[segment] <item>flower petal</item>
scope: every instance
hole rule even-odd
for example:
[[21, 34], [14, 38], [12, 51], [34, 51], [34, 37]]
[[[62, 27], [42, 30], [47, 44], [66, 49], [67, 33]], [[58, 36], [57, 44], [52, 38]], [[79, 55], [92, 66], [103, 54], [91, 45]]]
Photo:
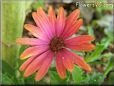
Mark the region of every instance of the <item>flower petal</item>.
[[37, 13], [45, 22], [46, 23], [49, 25], [50, 25], [49, 18], [48, 17], [41, 7], [39, 7], [37, 11]]
[[18, 38], [16, 41], [17, 44], [30, 45], [34, 46], [35, 45], [45, 45], [49, 43], [47, 42], [45, 42], [41, 40], [34, 38]]
[[65, 40], [65, 43], [69, 45], [79, 45], [85, 43], [87, 43], [95, 39], [93, 36], [85, 35], [81, 35], [70, 39]]
[[68, 50], [64, 49], [61, 53], [62, 55], [62, 59], [63, 63], [67, 70], [68, 69], [71, 73], [73, 70], [74, 64], [73, 57], [71, 57]]
[[37, 58], [33, 60], [31, 64], [30, 62], [30, 64], [26, 69], [24, 75], [24, 77], [27, 77], [31, 75], [39, 69], [46, 58], [47, 54], [48, 56], [49, 51], [47, 51], [45, 52], [40, 55], [36, 57]]
[[90, 51], [95, 49], [95, 46], [93, 44], [89, 43], [82, 43], [84, 44], [76, 45], [68, 45], [68, 44], [65, 46], [69, 48], [72, 49], [79, 51]]
[[64, 29], [65, 25], [65, 21], [66, 17], [65, 18], [64, 8], [60, 7], [59, 10], [56, 22], [56, 28], [57, 36], [60, 36], [62, 33]]
[[74, 24], [77, 20], [79, 16], [80, 12], [80, 11], [81, 10], [77, 9], [75, 10], [67, 17], [65, 26], [64, 31], [62, 35], [63, 37], [66, 33], [67, 32], [68, 32], [72, 26], [73, 24], [74, 26]]
[[[52, 36], [52, 33], [50, 27], [51, 29], [50, 24], [47, 24], [50, 22], [48, 21], [44, 18], [42, 17], [46, 17], [42, 14], [42, 16], [39, 14], [35, 12], [33, 12], [32, 15], [34, 20], [40, 29], [42, 33], [43, 31], [43, 35], [44, 33], [48, 38], [49, 40]], [[48, 18], [48, 20], [49, 20], [49, 19]]]
[[45, 40], [47, 39], [47, 35], [46, 37], [45, 34], [44, 35], [40, 28], [30, 24], [25, 24], [24, 26], [26, 30], [27, 30], [33, 34], [34, 36], [40, 39]]
[[92, 70], [90, 66], [85, 62], [83, 58], [75, 54], [74, 61], [75, 65], [76, 64], [88, 72], [90, 72]]
[[47, 73], [52, 61], [54, 54], [50, 51], [46, 57], [39, 70], [37, 74], [36, 75], [35, 80], [38, 81], [42, 79], [46, 74]]
[[28, 48], [22, 53], [20, 57], [21, 59], [25, 59], [31, 56], [39, 55], [40, 54], [46, 51], [47, 49], [48, 51], [48, 46], [41, 45], [43, 46], [37, 46]]
[[51, 23], [53, 28], [51, 28], [54, 35], [55, 33], [55, 28], [56, 18], [55, 13], [52, 7], [53, 6], [49, 6], [48, 15], [49, 15], [49, 19]]
[[20, 71], [24, 71], [28, 66], [35, 58], [37, 56], [33, 56], [33, 57], [28, 58], [30, 59], [26, 59], [28, 60], [24, 62], [19, 69]]
[[81, 56], [79, 56], [72, 52], [67, 50], [68, 53], [70, 57], [73, 57], [73, 60], [75, 64], [79, 66], [85, 70], [89, 72], [91, 71], [91, 67], [87, 64]]
[[26, 30], [30, 31], [35, 37], [39, 37], [39, 30], [38, 32], [39, 28], [33, 25], [29, 24], [25, 24], [24, 26]]
[[42, 29], [49, 34], [50, 37], [54, 36], [52, 34], [52, 27], [53, 29], [51, 22], [50, 22], [48, 17], [45, 13], [42, 8], [39, 8], [37, 11], [38, 18], [41, 19], [38, 21], [42, 21], [40, 22], [44, 24], [42, 25], [46, 27], [42, 28], [44, 27], [40, 28]]
[[81, 19], [77, 20], [65, 33], [64, 31], [63, 37], [66, 38], [70, 37], [71, 36], [77, 32], [82, 24], [83, 24], [83, 20]]
[[56, 69], [59, 75], [62, 79], [66, 78], [66, 69], [63, 63], [62, 58], [62, 54], [59, 52], [56, 57]]
[[72, 25], [78, 18], [80, 14], [80, 10], [78, 9], [74, 10], [67, 18], [66, 23], [66, 28], [70, 28]]

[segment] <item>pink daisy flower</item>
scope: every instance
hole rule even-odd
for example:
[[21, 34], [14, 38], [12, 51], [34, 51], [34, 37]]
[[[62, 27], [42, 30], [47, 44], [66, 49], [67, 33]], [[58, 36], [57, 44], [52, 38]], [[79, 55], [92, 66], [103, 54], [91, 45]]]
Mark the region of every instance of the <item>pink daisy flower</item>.
[[[27, 61], [26, 61], [21, 65], [20, 69], [21, 71], [25, 71], [24, 73], [24, 77], [27, 77], [31, 75], [36, 72], [37, 72], [36, 75], [35, 80], [38, 81], [42, 79], [46, 74], [51, 64], [53, 59], [55, 59], [56, 69], [60, 77], [63, 79], [66, 77], [66, 70], [72, 72], [73, 70], [74, 65], [77, 65], [83, 69], [89, 72], [91, 71], [91, 67], [87, 64], [81, 56], [79, 56], [71, 51], [71, 50], [82, 51], [90, 51], [94, 49], [95, 47], [94, 45], [90, 43], [93, 39], [94, 41], [94, 37], [88, 35], [84, 35], [73, 37], [71, 36], [74, 34], [78, 31], [83, 22], [83, 20], [78, 18], [80, 14], [80, 10], [78, 9], [74, 10], [67, 18], [65, 15], [64, 8], [60, 7], [58, 13], [57, 17], [56, 19], [55, 13], [52, 7], [49, 7], [48, 13], [48, 17], [45, 13], [42, 8], [40, 8], [35, 12], [32, 13], [33, 18], [37, 26], [36, 26], [29, 24], [25, 24], [25, 29], [31, 32], [36, 38], [19, 38], [15, 41], [19, 44], [30, 45], [30, 47], [25, 50], [21, 55], [20, 57], [21, 59], [25, 59], [28, 58]], [[27, 57], [31, 57], [29, 58]]]

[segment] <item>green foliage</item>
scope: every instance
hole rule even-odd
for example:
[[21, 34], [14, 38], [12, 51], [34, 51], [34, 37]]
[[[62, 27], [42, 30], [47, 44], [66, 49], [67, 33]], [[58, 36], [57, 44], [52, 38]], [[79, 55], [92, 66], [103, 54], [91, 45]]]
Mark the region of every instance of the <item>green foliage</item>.
[[98, 44], [97, 43], [96, 48], [90, 55], [85, 58], [86, 61], [88, 62], [92, 62], [101, 58], [101, 54], [104, 49], [104, 45], [102, 44]]
[[72, 77], [75, 85], [76, 84], [81, 84], [83, 71], [82, 72], [82, 68], [81, 70], [78, 66], [75, 66], [73, 72], [72, 73]]
[[36, 11], [38, 8], [39, 7], [43, 7], [44, 5], [44, 0], [40, 0], [38, 1], [33, 3], [32, 5], [32, 9]]
[[28, 46], [21, 46], [19, 51], [19, 55], [21, 55], [24, 50], [28, 48]]
[[114, 32], [113, 28], [109, 28], [111, 27], [107, 28], [104, 30], [104, 32], [107, 36], [110, 41], [113, 42], [114, 42], [114, 37], [113, 36]]
[[114, 57], [110, 58], [110, 59], [105, 71], [104, 72], [104, 76], [105, 78], [107, 74], [113, 69], [114, 69]]
[[[2, 73], [8, 73], [9, 75], [13, 76], [15, 71], [13, 67], [12, 67], [7, 63], [3, 60], [2, 59], [2, 64], [4, 68], [2, 69]], [[7, 71], [8, 71], [9, 72], [7, 72]]]
[[94, 36], [94, 29], [90, 26], [88, 24], [87, 30], [88, 28], [88, 35]]
[[64, 79], [62, 80], [56, 71], [49, 71], [50, 79], [50, 83], [53, 84], [68, 84], [69, 78], [70, 78], [70, 74], [67, 70], [67, 75], [66, 79]]
[[4, 68], [2, 70], [2, 83], [5, 84], [14, 84], [15, 82], [15, 75], [14, 77], [15, 73], [14, 67], [13, 69], [10, 65], [9, 67], [9, 63], [8, 65], [5, 61], [2, 61], [2, 64]]
[[82, 83], [85, 84], [91, 84], [94, 85], [92, 84], [96, 85], [101, 84], [103, 82], [104, 78], [102, 73], [96, 72], [94, 72], [90, 74], [86, 74], [83, 78], [83, 79]]
[[6, 85], [10, 85], [14, 84], [14, 80], [12, 76], [12, 78], [8, 76], [10, 75], [7, 74], [2, 74], [2, 84]]
[[107, 78], [104, 83], [106, 85], [114, 85], [114, 72], [113, 71], [109, 73], [108, 75], [109, 76], [105, 78]]
[[24, 2], [20, 1], [11, 1], [10, 4], [7, 0], [6, 3], [4, 0], [2, 3], [2, 21], [3, 19], [2, 24], [2, 59], [8, 63], [9, 65], [13, 67], [14, 65], [15, 67], [15, 63], [16, 59], [19, 55], [18, 56], [19, 52], [18, 54], [19, 50], [19, 46], [15, 44], [16, 39], [20, 37], [21, 37], [23, 30], [23, 26], [25, 18], [25, 13], [28, 8], [29, 7], [30, 7], [31, 2], [27, 1], [29, 2], [22, 1]]

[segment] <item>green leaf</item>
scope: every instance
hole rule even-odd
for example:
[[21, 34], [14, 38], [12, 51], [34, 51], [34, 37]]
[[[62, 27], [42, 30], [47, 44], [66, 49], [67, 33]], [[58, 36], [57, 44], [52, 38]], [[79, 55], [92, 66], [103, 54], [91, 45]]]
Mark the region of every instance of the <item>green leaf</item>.
[[1, 63], [2, 61], [2, 73], [7, 73], [12, 76], [16, 73], [15, 72], [14, 68], [12, 68], [9, 64], [2, 60]]
[[[18, 83], [18, 80], [19, 82], [20, 83], [23, 81], [19, 81], [20, 78], [21, 80], [20, 76], [19, 79], [17, 76], [16, 69], [11, 67], [10, 65], [3, 60], [1, 61], [0, 62], [2, 62], [2, 78], [1, 76], [2, 80], [2, 83], [5, 84], [11, 84]], [[18, 75], [19, 75], [19, 74], [18, 73]], [[5, 81], [4, 82], [4, 80], [5, 80]]]
[[96, 48], [90, 55], [85, 58], [86, 62], [92, 62], [101, 58], [101, 54], [104, 49], [105, 49], [103, 44], [98, 44], [97, 43]]
[[2, 60], [3, 61], [0, 60], [1, 63], [2, 61], [2, 74], [1, 79], [2, 77], [2, 82], [0, 83], [5, 84], [14, 84], [16, 81], [15, 72], [14, 68], [13, 68], [8, 64], [4, 61]]
[[28, 84], [35, 84], [35, 74], [32, 74], [30, 77], [26, 78], [24, 78], [25, 83]]
[[29, 47], [27, 46], [21, 46], [19, 51], [19, 55], [23, 54], [21, 53], [23, 52], [25, 52], [23, 51]]
[[19, 54], [19, 50], [20, 46], [15, 43], [16, 39], [22, 36], [23, 28], [23, 26], [25, 18], [25, 14], [26, 10], [30, 7], [31, 1], [21, 1], [17, 0], [19, 1], [3, 1], [2, 4], [2, 59], [7, 62], [10, 66], [14, 67], [16, 63], [16, 58], [17, 58]]
[[85, 54], [85, 52], [82, 52], [73, 50], [73, 52], [80, 56], [84, 56]]
[[104, 77], [102, 73], [96, 72], [94, 72], [90, 74], [86, 74], [84, 78], [83, 76], [83, 79], [82, 83], [85, 84], [92, 84], [96, 85], [100, 84], [104, 81]]
[[10, 77], [6, 74], [2, 74], [2, 84], [5, 85], [7, 84], [10, 85], [14, 84], [14, 78], [12, 77]]
[[44, 0], [40, 0], [38, 1], [33, 3], [32, 5], [32, 9], [36, 11], [38, 8], [39, 7], [43, 7], [44, 5]]
[[73, 72], [72, 73], [72, 77], [75, 84], [81, 84], [83, 71], [82, 70], [82, 69], [77, 66], [75, 66]]
[[94, 36], [94, 29], [90, 26], [87, 27], [88, 31], [88, 34], [92, 36]]
[[68, 83], [70, 76], [68, 72], [67, 74], [67, 78], [65, 79], [61, 79], [56, 71], [49, 71], [50, 79], [50, 83], [53, 84], [67, 84], [67, 81]]
[[108, 76], [103, 84], [106, 85], [114, 85], [114, 72], [110, 72], [108, 75]]
[[114, 57], [110, 58], [110, 59], [105, 71], [104, 72], [104, 77], [106, 77], [106, 76], [114, 67]]
[[107, 58], [112, 58], [110, 57], [114, 56], [114, 54], [110, 52], [106, 53], [105, 52], [102, 56], [102, 57]]
[[108, 47], [111, 41], [109, 38], [105, 37], [101, 40], [101, 44], [103, 44], [105, 49]]
[[109, 37], [107, 38], [111, 41], [114, 41], [113, 35], [114, 31], [113, 28], [109, 27], [110, 28], [105, 28], [104, 33]]

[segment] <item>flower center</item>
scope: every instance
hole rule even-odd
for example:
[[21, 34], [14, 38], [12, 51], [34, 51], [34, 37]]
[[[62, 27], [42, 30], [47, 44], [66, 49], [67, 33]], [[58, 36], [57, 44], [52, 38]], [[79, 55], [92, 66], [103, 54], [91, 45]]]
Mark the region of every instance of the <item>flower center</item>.
[[54, 37], [51, 41], [49, 45], [51, 50], [54, 52], [58, 52], [59, 50], [63, 49], [64, 45], [64, 40], [62, 38], [58, 37]]

